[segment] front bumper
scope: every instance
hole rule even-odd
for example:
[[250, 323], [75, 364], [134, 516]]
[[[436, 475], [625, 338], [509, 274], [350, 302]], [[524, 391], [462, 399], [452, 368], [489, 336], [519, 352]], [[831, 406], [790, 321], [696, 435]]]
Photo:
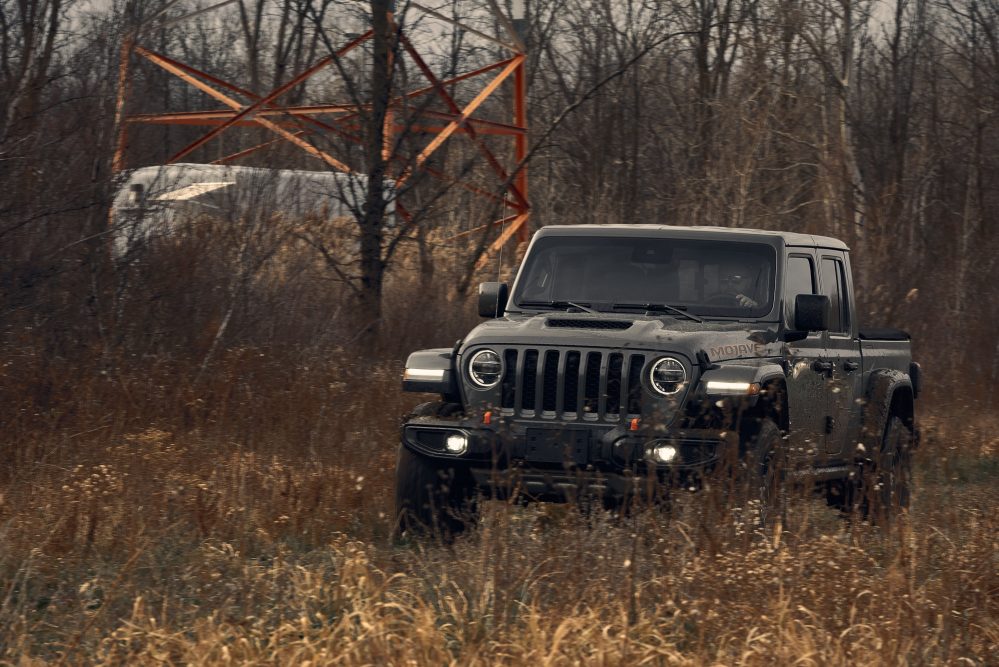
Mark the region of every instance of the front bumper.
[[[516, 487], [532, 496], [567, 496], [568, 490], [586, 486], [599, 495], [616, 496], [631, 494], [643, 480], [667, 481], [684, 479], [712, 468], [729, 448], [738, 446], [738, 436], [732, 432], [710, 429], [676, 429], [659, 432], [632, 430], [628, 424], [543, 423], [508, 419], [489, 425], [469, 420], [454, 421], [418, 418], [403, 425], [403, 444], [416, 453], [469, 468], [481, 488]], [[448, 435], [459, 431], [468, 439], [468, 449], [460, 455], [449, 454], [445, 445]], [[649, 455], [650, 447], [666, 444], [675, 448], [677, 457], [668, 463], [654, 462]]]

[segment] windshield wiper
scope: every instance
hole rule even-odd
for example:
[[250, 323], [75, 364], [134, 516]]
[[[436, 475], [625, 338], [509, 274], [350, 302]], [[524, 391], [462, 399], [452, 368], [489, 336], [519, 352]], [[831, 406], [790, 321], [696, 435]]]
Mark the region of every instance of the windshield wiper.
[[685, 311], [685, 307], [671, 306], [667, 304], [657, 303], [617, 303], [612, 306], [613, 309], [630, 310], [640, 309], [649, 312], [665, 312], [687, 318], [700, 323], [702, 319]]
[[590, 308], [588, 303], [581, 304], [570, 301], [562, 300], [556, 301], [521, 301], [518, 305], [522, 307], [546, 307], [562, 309], [575, 308], [581, 311], [594, 314], [599, 312]]

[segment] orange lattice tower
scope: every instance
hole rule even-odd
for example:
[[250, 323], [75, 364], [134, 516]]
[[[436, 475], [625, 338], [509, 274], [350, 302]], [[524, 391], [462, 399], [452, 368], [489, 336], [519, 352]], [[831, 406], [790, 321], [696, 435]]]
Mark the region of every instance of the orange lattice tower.
[[[391, 1], [386, 3], [388, 23], [397, 58], [408, 58], [426, 83], [394, 94], [389, 101], [384, 126], [383, 160], [397, 169], [392, 174], [396, 191], [418, 172], [455, 184], [489, 201], [505, 212], [502, 217], [483, 226], [502, 226], [502, 230], [489, 247], [490, 253], [515, 238], [519, 242], [527, 240], [529, 215], [527, 169], [526, 49], [517, 24], [503, 13], [494, 0], [487, 0], [491, 13], [505, 34], [505, 39], [492, 36], [412, 1], [407, 6], [501, 47], [509, 56], [443, 80], [436, 76], [404, 29], [395, 20]], [[375, 37], [371, 28], [293, 76], [268, 94], [257, 94], [140, 44], [141, 35], [152, 27], [169, 30], [193, 17], [234, 3], [229, 0], [174, 18], [165, 18], [166, 11], [179, 3], [175, 0], [126, 35], [121, 49], [116, 116], [118, 135], [113, 167], [115, 173], [124, 169], [129, 129], [140, 125], [165, 124], [207, 127], [207, 132], [170, 157], [166, 164], [179, 162], [223, 133], [242, 127], [263, 128], [276, 136], [267, 142], [254, 144], [215, 160], [213, 164], [231, 163], [275, 144], [290, 143], [343, 174], [356, 171], [348, 159], [332, 154], [319, 139], [324, 133], [356, 143], [363, 143], [358, 117], [372, 105], [337, 102], [296, 107], [282, 104], [282, 97], [320, 72], [332, 69], [341, 58]], [[216, 109], [127, 115], [134, 57], [142, 57], [222, 104]], [[474, 146], [493, 181], [484, 185], [465, 182], [462, 176], [432, 168], [426, 163], [442, 145], [461, 136]], [[508, 118], [503, 121], [481, 117], [482, 105], [506, 85], [512, 104]], [[428, 138], [416, 154], [398, 155], [402, 142], [393, 141], [399, 133], [415, 131]], [[485, 137], [499, 137], [513, 143], [506, 161], [486, 144]], [[479, 86], [473, 97], [462, 106], [453, 92], [459, 84], [465, 87]], [[446, 110], [431, 110], [412, 101], [432, 94]], [[397, 214], [410, 218], [404, 202], [396, 201]]]

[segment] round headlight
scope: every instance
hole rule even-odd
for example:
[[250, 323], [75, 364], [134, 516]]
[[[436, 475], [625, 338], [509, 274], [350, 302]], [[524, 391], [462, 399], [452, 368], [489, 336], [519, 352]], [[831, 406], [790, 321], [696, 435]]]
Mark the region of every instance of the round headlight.
[[651, 460], [657, 463], [671, 463], [677, 458], [678, 452], [675, 446], [660, 441], [656, 441], [647, 451], [647, 457]]
[[686, 370], [682, 363], [673, 357], [665, 357], [653, 363], [650, 370], [649, 377], [650, 386], [657, 392], [665, 396], [673, 395], [681, 391], [687, 379]]
[[464, 454], [468, 448], [468, 437], [463, 433], [459, 432], [455, 432], [448, 435], [445, 441], [445, 448], [450, 454], [460, 455]]
[[470, 360], [468, 368], [469, 377], [474, 384], [482, 388], [490, 388], [494, 386], [500, 381], [503, 371], [502, 359], [498, 353], [488, 348], [475, 353]]

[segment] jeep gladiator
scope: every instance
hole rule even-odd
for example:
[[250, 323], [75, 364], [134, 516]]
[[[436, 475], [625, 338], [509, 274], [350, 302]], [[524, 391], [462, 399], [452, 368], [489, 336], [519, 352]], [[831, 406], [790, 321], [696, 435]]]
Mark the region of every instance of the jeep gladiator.
[[849, 251], [841, 240], [808, 234], [741, 229], [647, 225], [545, 226], [534, 235], [511, 290], [503, 283], [483, 283], [479, 291], [479, 314], [487, 319], [452, 347], [415, 351], [406, 361], [403, 390], [438, 394], [440, 399], [419, 405], [403, 424], [396, 471], [397, 530], [459, 532], [474, 514], [476, 497], [506, 495], [557, 502], [578, 498], [584, 492], [613, 506], [633, 497], [659, 497], [677, 484], [698, 484], [721, 472], [749, 480], [764, 505], [792, 479], [813, 484], [834, 507], [890, 512], [908, 504], [911, 452], [917, 444], [914, 404], [920, 389], [920, 367], [912, 361], [908, 334], [899, 330], [861, 328], [856, 312]]

